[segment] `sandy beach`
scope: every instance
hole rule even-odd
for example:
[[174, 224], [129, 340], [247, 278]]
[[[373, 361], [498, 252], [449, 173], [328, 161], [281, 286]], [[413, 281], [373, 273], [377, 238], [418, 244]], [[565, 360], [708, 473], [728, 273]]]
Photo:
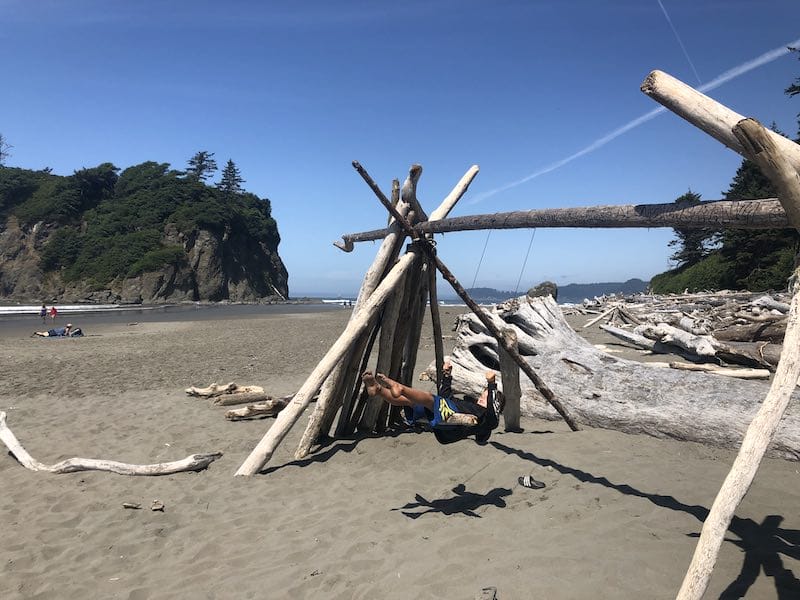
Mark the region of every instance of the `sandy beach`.
[[[277, 451], [265, 473], [248, 479], [232, 476], [273, 421], [227, 422], [224, 408], [186, 395], [183, 388], [217, 382], [261, 385], [275, 397], [295, 392], [345, 327], [350, 309], [205, 320], [101, 322], [84, 327], [79, 317], [70, 318], [88, 334], [82, 339], [41, 339], [28, 336], [42, 324], [32, 317], [29, 326], [0, 327], [0, 405], [13, 432], [34, 458], [48, 464], [76, 456], [145, 464], [178, 459], [193, 453], [222, 452], [224, 456], [202, 472], [156, 477], [128, 477], [99, 471], [57, 475], [26, 470], [4, 451], [0, 463], [0, 524], [0, 599], [218, 599], [307, 598], [472, 599], [492, 585], [499, 599], [674, 598], [688, 566], [703, 520], [736, 453], [699, 445], [589, 428], [573, 434], [563, 423], [523, 419], [523, 433], [496, 431], [486, 447], [469, 440], [441, 447], [431, 434], [409, 431], [379, 437], [337, 441], [304, 461], [292, 460], [307, 419], [304, 415]], [[706, 598], [800, 598], [800, 464], [766, 458], [724, 542]], [[434, 356], [429, 327], [425, 327], [417, 367], [423, 369]], [[516, 479], [529, 473], [547, 485], [541, 491], [522, 488]], [[460, 309], [443, 310], [445, 333]], [[154, 499], [164, 502], [164, 512], [148, 510]], [[143, 505], [141, 510], [122, 508], [125, 502]]]

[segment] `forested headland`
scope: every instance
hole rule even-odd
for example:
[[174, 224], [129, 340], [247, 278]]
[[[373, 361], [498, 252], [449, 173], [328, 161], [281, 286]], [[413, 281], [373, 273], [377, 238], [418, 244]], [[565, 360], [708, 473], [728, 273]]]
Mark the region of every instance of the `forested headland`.
[[[146, 162], [122, 170], [108, 162], [64, 176], [53, 174], [50, 169], [32, 170], [0, 165], [0, 297], [19, 301], [76, 302], [256, 301], [288, 298], [288, 274], [278, 253], [280, 238], [269, 200], [243, 190], [243, 179], [233, 160], [228, 161], [215, 185], [207, 183], [218, 169], [212, 153], [203, 150], [192, 157], [184, 170], [172, 169], [168, 163]], [[9, 147], [0, 136], [0, 148], [6, 156]]]

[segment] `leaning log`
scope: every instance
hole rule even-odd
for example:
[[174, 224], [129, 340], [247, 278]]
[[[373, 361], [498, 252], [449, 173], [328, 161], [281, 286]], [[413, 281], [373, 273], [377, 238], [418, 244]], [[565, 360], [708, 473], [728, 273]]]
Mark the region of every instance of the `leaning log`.
[[395, 289], [398, 282], [413, 263], [414, 255], [407, 254], [398, 261], [357, 314], [348, 324], [345, 330], [325, 355], [286, 408], [280, 412], [275, 422], [237, 471], [236, 476], [251, 476], [257, 473], [271, 457], [277, 447], [290, 430], [336, 365], [341, 361], [354, 341], [367, 330], [374, 317]]
[[221, 457], [223, 453], [193, 454], [183, 459], [171, 462], [140, 465], [100, 459], [72, 458], [50, 465], [44, 464], [33, 458], [22, 445], [7, 425], [5, 412], [0, 411], [0, 439], [21, 465], [32, 471], [42, 471], [58, 474], [70, 473], [84, 471], [103, 471], [132, 476], [152, 476], [167, 475], [185, 471], [199, 471], [207, 468], [210, 463]]
[[[689, 229], [702, 228], [718, 228], [761, 229], [791, 228], [779, 200], [774, 198], [766, 199], [734, 201], [719, 200], [702, 202], [695, 206], [683, 208], [675, 203], [558, 208], [508, 212], [457, 217], [435, 221], [431, 220], [415, 225], [414, 229], [419, 233], [426, 234], [473, 230], [583, 227], [590, 228], [656, 228], [663, 227]], [[354, 243], [381, 239], [388, 234], [387, 228], [343, 235], [342, 241], [334, 244], [342, 250], [352, 251]]]
[[[648, 364], [618, 358], [598, 350], [571, 330], [553, 298], [530, 298], [523, 296], [497, 306], [494, 315], [505, 323], [535, 340], [537, 355], [525, 357], [528, 363], [550, 383], [553, 391], [566, 405], [573, 417], [583, 424], [636, 434], [698, 442], [725, 448], [736, 448], [769, 387], [765, 382], [723, 378], [710, 374], [651, 368]], [[496, 355], [497, 345], [477, 318], [468, 313], [460, 318], [456, 335], [456, 344], [452, 355], [454, 386], [457, 393], [476, 395], [486, 386], [481, 374], [488, 368], [497, 368], [490, 362], [482, 362], [475, 358]], [[800, 405], [796, 398], [787, 411], [769, 450], [771, 456], [800, 460]], [[523, 378], [521, 409], [523, 415], [551, 419], [559, 418], [531, 384]], [[430, 376], [434, 375], [432, 366], [425, 372]]]

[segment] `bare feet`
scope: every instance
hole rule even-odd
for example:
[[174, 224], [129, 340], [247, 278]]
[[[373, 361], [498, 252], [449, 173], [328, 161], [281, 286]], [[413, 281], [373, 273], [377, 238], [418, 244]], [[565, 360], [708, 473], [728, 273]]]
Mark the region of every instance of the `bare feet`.
[[495, 383], [496, 379], [496, 373], [493, 371], [487, 371], [485, 374], [488, 383]]
[[364, 382], [367, 392], [369, 396], [375, 396], [379, 395], [380, 386], [375, 377], [371, 371], [365, 371], [362, 375], [362, 381]]
[[400, 398], [403, 394], [403, 386], [399, 383], [391, 379], [385, 375], [378, 373], [376, 376], [376, 378], [381, 385], [388, 388], [393, 398]]

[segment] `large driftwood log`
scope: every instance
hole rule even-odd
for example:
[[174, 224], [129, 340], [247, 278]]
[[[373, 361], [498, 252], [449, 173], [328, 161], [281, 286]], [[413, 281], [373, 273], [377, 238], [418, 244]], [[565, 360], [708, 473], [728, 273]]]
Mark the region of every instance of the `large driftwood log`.
[[193, 454], [181, 460], [163, 463], [140, 465], [100, 459], [72, 458], [50, 465], [43, 464], [32, 457], [22, 445], [7, 425], [5, 412], [0, 411], [0, 439], [6, 446], [11, 454], [26, 468], [33, 471], [42, 471], [59, 474], [93, 470], [111, 472], [123, 475], [140, 476], [151, 476], [166, 475], [186, 471], [198, 471], [207, 468], [210, 463], [221, 457], [223, 453]]
[[[497, 306], [495, 315], [507, 324], [535, 339], [537, 355], [525, 358], [551, 385], [554, 393], [562, 398], [575, 419], [587, 425], [658, 437], [699, 442], [726, 448], [737, 448], [748, 425], [769, 387], [765, 382], [721, 378], [715, 375], [653, 368], [646, 364], [615, 357], [598, 350], [574, 332], [565, 321], [557, 304], [550, 298], [530, 298], [523, 296]], [[478, 395], [486, 384], [482, 374], [486, 369], [498, 369], [491, 357], [497, 356], [496, 341], [486, 334], [486, 329], [476, 317], [467, 313], [458, 320], [456, 345], [452, 354], [454, 386], [457, 393]], [[789, 406], [770, 449], [770, 455], [800, 461], [800, 406], [796, 400]], [[531, 384], [522, 378], [522, 415], [558, 419], [555, 411], [547, 405]], [[427, 374], [432, 376], [433, 370], [429, 366]]]
[[[431, 220], [413, 226], [417, 232], [426, 234], [495, 229], [563, 228], [572, 227], [601, 228], [645, 228], [667, 227], [688, 229], [697, 228], [732, 228], [747, 229], [790, 228], [787, 218], [778, 200], [772, 198], [744, 201], [706, 201], [697, 206], [682, 208], [673, 203], [659, 204], [621, 205], [544, 209], [473, 215], [445, 219], [435, 222]], [[343, 242], [335, 242], [336, 246], [346, 251], [352, 250], [355, 243], [382, 239], [388, 232], [387, 228], [342, 235]]]
[[275, 399], [270, 399], [263, 402], [252, 404], [242, 408], [229, 410], [225, 414], [225, 418], [232, 421], [269, 417], [277, 415], [287, 404], [293, 396], [289, 396], [281, 398]]

